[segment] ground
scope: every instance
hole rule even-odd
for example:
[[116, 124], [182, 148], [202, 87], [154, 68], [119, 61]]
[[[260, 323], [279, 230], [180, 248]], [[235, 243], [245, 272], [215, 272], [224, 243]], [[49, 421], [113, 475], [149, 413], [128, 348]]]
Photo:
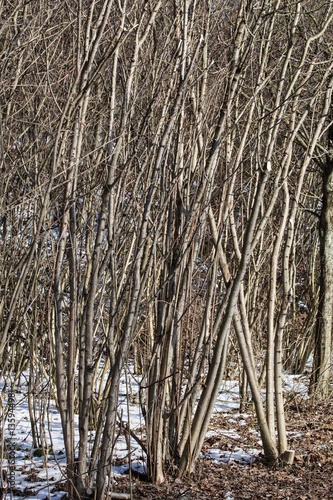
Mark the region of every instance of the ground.
[[[280, 462], [270, 466], [265, 462], [261, 453], [262, 446], [254, 410], [250, 406], [245, 414], [239, 414], [239, 394], [237, 381], [224, 381], [216, 405], [216, 410], [213, 416], [200, 458], [193, 474], [180, 480], [176, 478], [177, 466], [165, 471], [166, 480], [164, 484], [157, 486], [144, 481], [145, 461], [141, 449], [135, 441], [131, 441], [131, 455], [134, 468], [141, 474], [138, 478], [133, 471], [132, 484], [132, 498], [136, 500], [165, 500], [262, 499], [284, 499], [296, 500], [333, 498], [333, 389], [329, 399], [320, 402], [308, 399], [306, 377], [285, 375], [285, 406], [289, 448], [295, 450], [295, 460], [293, 466], [287, 466]], [[13, 499], [28, 498], [32, 500], [67, 500], [64, 470], [66, 465], [60, 418], [53, 402], [47, 401], [48, 411], [45, 415], [45, 428], [49, 449], [49, 457], [44, 448], [33, 449], [25, 383], [15, 389], [15, 435], [11, 440], [5, 427], [5, 436], [7, 445], [11, 444], [15, 453], [15, 485]], [[128, 470], [128, 448], [124, 436], [120, 434], [114, 449], [114, 492], [130, 492]], [[145, 435], [142, 416], [140, 416], [139, 406], [135, 400], [130, 406], [130, 418], [133, 431], [144, 441]], [[123, 415], [127, 415], [127, 397], [123, 379], [120, 400]], [[4, 456], [2, 464], [5, 468], [7, 461]], [[133, 395], [138, 389], [132, 384]], [[41, 401], [40, 411], [44, 408]]]
[[[288, 417], [289, 445], [296, 452], [294, 464], [285, 468], [283, 464], [267, 465], [259, 454], [255, 461], [247, 465], [230, 460], [229, 462], [220, 462], [215, 458], [202, 458], [191, 476], [180, 480], [169, 474], [164, 485], [157, 486], [137, 479], [133, 492], [133, 498], [138, 500], [177, 499], [205, 500], [212, 499], [264, 499], [268, 498], [289, 500], [326, 499], [333, 498], [333, 396], [330, 400], [312, 403], [308, 400], [294, 399], [290, 401], [287, 413]], [[257, 425], [253, 417], [246, 419], [246, 424], [238, 427], [239, 439], [222, 438], [218, 431], [234, 425], [222, 415], [218, 415], [212, 423], [209, 435], [205, 443], [204, 452], [216, 448], [226, 449], [227, 446], [238, 449], [253, 445], [253, 428]], [[127, 476], [118, 480], [117, 491], [129, 491]]]

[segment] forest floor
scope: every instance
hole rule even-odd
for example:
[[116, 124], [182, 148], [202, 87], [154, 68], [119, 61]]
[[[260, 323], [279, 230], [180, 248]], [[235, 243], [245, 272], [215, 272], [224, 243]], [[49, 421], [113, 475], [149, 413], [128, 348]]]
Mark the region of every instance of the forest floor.
[[[130, 452], [132, 459], [132, 499], [137, 500], [198, 500], [279, 499], [302, 500], [333, 499], [333, 376], [330, 399], [323, 401], [310, 400], [307, 396], [307, 376], [284, 374], [285, 409], [289, 449], [295, 450], [295, 459], [292, 467], [278, 463], [269, 466], [263, 459], [261, 442], [254, 410], [250, 406], [245, 414], [239, 414], [239, 386], [236, 380], [224, 381], [222, 385], [200, 458], [193, 474], [180, 480], [176, 478], [177, 467], [165, 471], [166, 482], [158, 486], [145, 481], [146, 463], [141, 448], [131, 439]], [[28, 498], [32, 500], [67, 500], [65, 473], [66, 460], [62, 435], [60, 417], [52, 401], [40, 399], [37, 393], [34, 410], [38, 416], [38, 425], [45, 430], [50, 454], [47, 459], [41, 452], [41, 448], [33, 449], [27, 398], [27, 386], [23, 379], [15, 390], [15, 411], [16, 429], [12, 442], [15, 446], [15, 488], [10, 499]], [[129, 452], [124, 435], [119, 434], [114, 450], [113, 477], [114, 484], [113, 491], [129, 493], [130, 487], [128, 456]], [[124, 419], [129, 414], [132, 429], [141, 440], [145, 440], [143, 420], [136, 397], [138, 386], [134, 379], [131, 385], [131, 402], [127, 411], [126, 377], [121, 382], [120, 409]], [[3, 459], [2, 466], [7, 467], [7, 460]]]
[[[232, 422], [219, 413], [212, 421], [201, 459], [190, 477], [179, 480], [170, 471], [164, 484], [157, 486], [137, 479], [133, 492], [133, 498], [138, 500], [177, 499], [205, 500], [216, 499], [284, 499], [296, 500], [333, 498], [333, 396], [329, 400], [311, 403], [308, 399], [293, 398], [287, 405], [287, 423], [290, 448], [295, 450], [295, 458], [293, 466], [284, 466], [279, 463], [272, 466], [265, 463], [261, 454], [252, 462], [245, 463], [240, 459], [225, 461], [225, 452], [222, 461], [218, 459], [218, 450], [229, 448], [233, 455], [245, 447], [253, 445], [254, 436], [253, 429], [257, 427], [254, 417], [246, 417], [246, 426], [241, 415], [237, 414]], [[117, 478], [117, 491], [128, 491], [128, 477]], [[239, 439], [227, 437], [223, 437], [219, 431], [234, 431], [237, 420], [243, 424], [236, 427]]]

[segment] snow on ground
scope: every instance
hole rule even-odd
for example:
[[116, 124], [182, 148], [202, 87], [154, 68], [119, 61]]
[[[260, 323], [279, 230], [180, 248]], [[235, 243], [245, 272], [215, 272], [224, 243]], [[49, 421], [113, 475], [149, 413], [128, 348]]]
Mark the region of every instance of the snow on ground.
[[[49, 450], [49, 454], [46, 458], [42, 449], [37, 450], [32, 448], [33, 442], [30, 422], [26, 384], [22, 384], [21, 386], [15, 389], [15, 407], [14, 411], [15, 425], [15, 433], [11, 437], [8, 427], [8, 422], [6, 422], [4, 433], [4, 438], [11, 447], [15, 455], [15, 488], [25, 494], [24, 498], [39, 499], [51, 498], [54, 499], [60, 499], [63, 494], [63, 490], [57, 493], [51, 494], [51, 491], [60, 480], [64, 478], [62, 470], [65, 466], [65, 458], [60, 417], [52, 400], [48, 412], [48, 419], [46, 416], [43, 427], [38, 416], [37, 428], [41, 433], [45, 432], [50, 447], [52, 438], [53, 450]], [[7, 468], [8, 463], [6, 459], [3, 460], [3, 467]], [[23, 497], [14, 495], [9, 498], [21, 498]], [[38, 415], [38, 408], [34, 410]]]
[[[66, 480], [64, 475], [66, 459], [60, 418], [53, 400], [49, 402], [45, 396], [40, 398], [39, 407], [34, 407], [37, 418], [37, 427], [39, 434], [45, 436], [43, 441], [49, 449], [48, 456], [44, 454], [45, 450], [33, 448], [27, 393], [27, 385], [25, 381], [15, 388], [15, 434], [9, 438], [8, 423], [6, 423], [4, 431], [4, 439], [14, 447], [15, 459], [15, 489], [21, 495], [14, 495], [9, 498], [18, 499], [24, 494], [24, 498], [60, 500], [65, 491], [57, 491], [59, 482]], [[253, 442], [251, 447], [242, 446], [242, 439], [239, 433], [241, 428], [252, 415], [236, 413], [239, 406], [239, 389], [238, 382], [228, 380], [223, 382], [215, 407], [215, 415], [222, 414], [224, 419], [228, 422], [228, 428], [215, 428], [207, 433], [207, 438], [220, 438], [227, 442], [232, 442], [228, 449], [222, 449], [213, 445], [201, 454], [201, 458], [212, 460], [215, 463], [228, 463], [232, 461], [243, 464], [247, 464], [254, 460], [262, 450], [260, 436], [256, 430], [252, 430], [253, 434]], [[119, 413], [124, 422], [128, 422], [128, 414], [131, 428], [141, 439], [143, 436], [144, 420], [141, 414], [138, 402], [138, 394], [139, 386], [136, 380], [130, 376], [121, 378], [119, 402]], [[125, 437], [121, 434], [117, 440], [114, 451], [115, 464], [113, 474], [115, 481], [119, 475], [128, 473], [129, 467], [128, 462], [129, 452]], [[307, 388], [304, 377], [284, 374], [284, 390], [305, 396]], [[145, 463], [145, 455], [137, 442], [131, 439], [130, 450], [132, 469], [142, 473], [146, 472]], [[78, 437], [78, 419], [76, 414], [75, 427], [77, 439]], [[6, 469], [8, 463], [5, 457], [2, 462], [2, 466]], [[44, 411], [44, 419], [40, 416]], [[4, 387], [1, 382], [0, 390]], [[0, 433], [2, 428], [0, 424]]]

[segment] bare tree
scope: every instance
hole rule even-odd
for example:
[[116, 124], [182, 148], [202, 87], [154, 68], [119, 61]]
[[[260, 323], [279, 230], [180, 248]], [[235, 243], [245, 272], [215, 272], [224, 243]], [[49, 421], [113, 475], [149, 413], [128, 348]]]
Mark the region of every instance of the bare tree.
[[311, 393], [317, 391], [318, 396], [327, 397], [329, 390], [329, 384], [331, 364], [332, 329], [333, 285], [331, 259], [332, 251], [331, 247], [332, 233], [332, 192], [331, 187], [332, 183], [331, 179], [333, 170], [332, 144], [333, 136], [332, 113], [329, 114], [329, 105], [332, 109], [332, 81], [326, 96], [327, 102], [327, 112], [329, 119], [327, 144], [326, 161], [321, 163], [323, 178], [323, 190], [322, 205], [320, 221], [320, 246], [321, 268], [320, 291], [319, 304], [315, 334], [315, 347], [314, 360], [310, 388]]
[[[281, 374], [287, 357], [301, 367], [314, 347], [313, 329], [318, 302], [316, 291], [316, 249], [308, 239], [303, 209], [311, 203], [309, 191], [321, 189], [313, 164], [323, 168], [324, 192], [321, 226], [322, 283], [316, 326], [316, 345], [312, 384], [325, 396], [330, 365], [331, 323], [330, 231], [330, 194], [332, 125], [329, 113], [332, 97], [331, 4], [241, 1], [215, 4], [210, 0], [178, 0], [81, 2], [72, 0], [39, 8], [33, 4], [2, 5], [0, 35], [1, 71], [1, 253], [0, 346], [1, 368], [19, 371], [39, 354], [55, 375], [56, 397], [64, 434], [70, 497], [79, 499], [92, 489], [102, 499], [111, 487], [110, 474], [116, 429], [120, 377], [130, 358], [142, 374], [140, 398], [146, 425], [148, 475], [155, 483], [165, 480], [164, 464], [171, 459], [179, 465], [179, 476], [194, 469], [230, 357], [229, 338], [235, 339], [242, 363], [244, 406], [250, 396], [255, 406], [266, 458], [271, 461], [288, 457]], [[302, 361], [294, 350], [298, 339], [296, 278], [306, 272], [313, 302], [303, 326], [308, 333], [302, 341]], [[41, 364], [31, 367], [30, 394], [34, 380], [44, 376], [51, 385], [53, 378]], [[79, 447], [75, 457], [74, 438], [75, 413], [79, 414]], [[312, 207], [311, 229], [318, 207]], [[94, 439], [90, 450], [88, 439], [93, 429]], [[266, 396], [260, 392], [265, 377]], [[307, 260], [305, 247], [313, 249]]]

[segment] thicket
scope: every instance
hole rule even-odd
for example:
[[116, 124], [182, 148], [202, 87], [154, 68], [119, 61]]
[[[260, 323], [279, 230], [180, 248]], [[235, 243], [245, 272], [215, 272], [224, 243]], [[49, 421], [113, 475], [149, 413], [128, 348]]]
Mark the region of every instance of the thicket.
[[[0, 342], [1, 376], [7, 380], [28, 369], [30, 389], [42, 382], [56, 398], [62, 422], [70, 497], [83, 497], [88, 489], [96, 489], [97, 498], [104, 498], [116, 428], [120, 374], [131, 361], [141, 382], [140, 403], [145, 420], [148, 475], [152, 481], [163, 482], [165, 462], [175, 462], [179, 476], [192, 470], [200, 451], [223, 377], [237, 371], [242, 383], [242, 409], [252, 400], [256, 410], [265, 456], [270, 461], [288, 457], [281, 375], [283, 368], [299, 374], [312, 353], [314, 357], [310, 393], [320, 396], [328, 395], [331, 346], [333, 267], [332, 236], [332, 177], [333, 157], [332, 92], [333, 78], [332, 1], [241, 0], [220, 2], [189, 0], [23, 1], [1, 3], [0, 52], [1, 63], [0, 98], [1, 203], [0, 208]], [[74, 413], [79, 414], [79, 450], [74, 456]], [[90, 429], [95, 428], [94, 446], [87, 448]], [[37, 448], [38, 434], [31, 419]]]

